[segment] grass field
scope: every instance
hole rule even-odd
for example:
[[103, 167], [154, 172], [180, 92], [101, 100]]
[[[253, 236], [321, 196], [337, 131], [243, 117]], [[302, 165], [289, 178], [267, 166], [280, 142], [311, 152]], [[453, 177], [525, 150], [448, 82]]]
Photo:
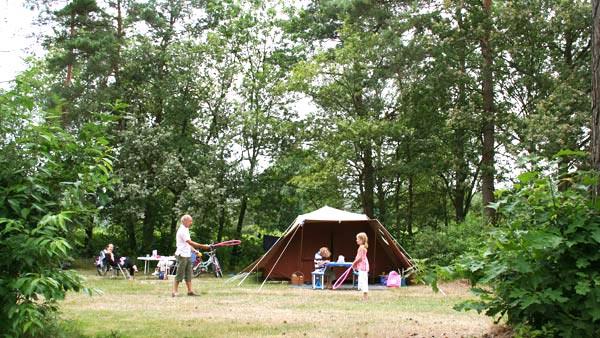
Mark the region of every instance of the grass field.
[[293, 288], [284, 284], [267, 284], [260, 292], [255, 282], [246, 283], [240, 288], [235, 283], [227, 284], [208, 275], [194, 280], [194, 288], [199, 297], [185, 297], [185, 285], [181, 285], [179, 298], [172, 298], [170, 294], [172, 280], [164, 281], [141, 277], [133, 281], [97, 277], [90, 271], [83, 271], [89, 287], [101, 289], [103, 293], [92, 297], [82, 294], [69, 294], [66, 300], [61, 303], [61, 316], [73, 335], [105, 337], [247, 337], [270, 336], [303, 337], [464, 337], [481, 336], [493, 329], [490, 318], [472, 313], [455, 312], [452, 308], [454, 304], [469, 297], [468, 287], [460, 282], [441, 285], [447, 296], [434, 293], [427, 286], [413, 286], [406, 288], [371, 291], [369, 302], [361, 302], [359, 291], [341, 290], [332, 291]]

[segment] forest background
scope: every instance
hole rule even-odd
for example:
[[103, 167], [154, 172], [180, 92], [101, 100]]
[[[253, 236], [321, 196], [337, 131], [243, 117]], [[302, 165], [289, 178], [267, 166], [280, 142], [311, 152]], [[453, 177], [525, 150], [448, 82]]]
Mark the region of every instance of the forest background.
[[[593, 269], [598, 263], [598, 251], [587, 250], [600, 242], [595, 201], [578, 193], [594, 189], [594, 179], [586, 176], [600, 151], [592, 126], [592, 34], [589, 14], [597, 15], [588, 1], [543, 0], [486, 1], [470, 0], [443, 1], [343, 0], [286, 2], [249, 0], [41, 0], [24, 2], [38, 13], [44, 57], [30, 59], [30, 66], [0, 93], [0, 218], [8, 274], [19, 280], [18, 268], [45, 270], [53, 260], [68, 256], [91, 257], [109, 242], [116, 244], [121, 255], [135, 256], [151, 252], [172, 253], [179, 217], [186, 212], [193, 216], [192, 238], [204, 243], [240, 238], [244, 245], [223, 253], [225, 269], [234, 272], [262, 254], [262, 235], [279, 235], [297, 215], [325, 205], [363, 213], [382, 222], [414, 258], [426, 259], [428, 265], [448, 265], [461, 255], [479, 251], [490, 240], [508, 240], [496, 231], [518, 236], [514, 221], [534, 232], [563, 217], [542, 218], [554, 213], [557, 199], [565, 198], [564, 208], [575, 199], [580, 202], [567, 217], [593, 217], [557, 240], [540, 233], [535, 239], [569, 247], [563, 252], [575, 255], [567, 236], [575, 233], [589, 260], [576, 263], [577, 269]], [[42, 263], [13, 255], [34, 244], [55, 244], [36, 249]], [[576, 293], [586, 295], [600, 280], [596, 272]], [[515, 265], [507, 263], [504, 270], [487, 269], [488, 282]], [[76, 275], [62, 276], [75, 289], [79, 288]], [[16, 271], [10, 270], [10, 259], [18, 260]], [[15, 244], [15, 236], [23, 236], [25, 244]], [[535, 249], [537, 242], [532, 238], [527, 247]], [[588, 313], [596, 322], [600, 315]]]

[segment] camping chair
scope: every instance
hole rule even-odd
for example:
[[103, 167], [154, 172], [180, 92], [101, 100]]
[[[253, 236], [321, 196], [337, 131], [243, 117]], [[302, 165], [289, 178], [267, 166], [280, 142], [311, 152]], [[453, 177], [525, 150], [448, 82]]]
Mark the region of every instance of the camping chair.
[[116, 277], [118, 277], [119, 273], [122, 275], [125, 280], [131, 279], [130, 278], [131, 276], [128, 270], [129, 269], [123, 269], [119, 263], [116, 264], [117, 269], [112, 268], [113, 272], [113, 276]]
[[325, 280], [324, 279], [324, 270], [316, 270], [312, 272], [312, 288], [315, 289], [324, 289]]
[[123, 269], [118, 262], [114, 266], [109, 263], [103, 249], [96, 258], [95, 263], [96, 269], [99, 276], [106, 276], [111, 271], [111, 277], [118, 277], [119, 273], [127, 280], [130, 277], [128, 269]]
[[106, 260], [106, 256], [104, 252], [104, 250], [101, 250], [98, 256], [95, 257], [95, 265], [97, 272], [98, 276], [105, 276], [109, 269], [110, 271], [110, 267], [107, 263]]

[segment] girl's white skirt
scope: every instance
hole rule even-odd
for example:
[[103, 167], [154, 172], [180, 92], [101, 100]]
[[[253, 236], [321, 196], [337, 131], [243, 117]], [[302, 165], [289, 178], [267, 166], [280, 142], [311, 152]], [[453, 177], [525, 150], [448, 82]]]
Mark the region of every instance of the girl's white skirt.
[[358, 271], [358, 289], [359, 291], [368, 292], [368, 271]]

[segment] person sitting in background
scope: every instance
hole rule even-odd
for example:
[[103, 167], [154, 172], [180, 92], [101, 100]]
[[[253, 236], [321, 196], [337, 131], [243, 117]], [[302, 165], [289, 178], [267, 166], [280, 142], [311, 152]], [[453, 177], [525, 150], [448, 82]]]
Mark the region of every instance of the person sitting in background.
[[114, 244], [110, 243], [101, 251], [101, 256], [103, 260], [103, 264], [106, 266], [117, 266], [115, 265], [114, 252], [113, 254], [114, 248]]
[[115, 268], [119, 265], [123, 269], [127, 269], [130, 275], [129, 278], [132, 279], [138, 270], [137, 266], [131, 261], [128, 257], [124, 256], [119, 257], [114, 255], [114, 245], [110, 242], [103, 251], [104, 255], [104, 259], [105, 265]]
[[330, 263], [331, 254], [330, 250], [326, 247], [321, 247], [317, 253], [315, 253], [314, 260], [315, 271], [324, 272], [324, 282], [327, 288], [330, 289], [332, 288], [332, 284], [336, 277], [335, 272], [331, 269], [326, 269], [327, 263]]

